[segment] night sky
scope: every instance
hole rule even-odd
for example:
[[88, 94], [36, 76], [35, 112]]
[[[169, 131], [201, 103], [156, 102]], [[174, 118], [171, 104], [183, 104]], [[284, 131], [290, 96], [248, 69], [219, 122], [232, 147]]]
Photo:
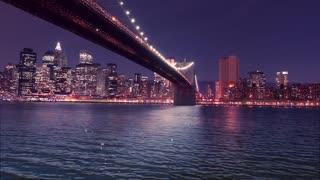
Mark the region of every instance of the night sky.
[[[149, 38], [151, 43], [167, 57], [174, 57], [181, 62], [184, 58], [196, 61], [196, 68], [199, 80], [206, 81], [212, 81], [218, 79], [218, 59], [231, 54], [237, 55], [240, 60], [240, 70], [242, 78], [249, 71], [258, 69], [264, 71], [267, 76], [267, 81], [273, 82], [276, 71], [289, 70], [289, 80], [296, 82], [320, 82], [320, 0], [314, 0], [126, 0], [125, 3], [132, 12], [138, 23]], [[0, 45], [1, 59], [0, 63], [1, 71], [6, 63], [19, 63], [19, 52], [25, 47], [33, 48], [38, 54], [38, 64], [40, 65], [41, 57], [46, 50], [53, 50], [57, 41], [61, 41], [62, 47], [66, 52], [70, 63], [73, 67], [79, 62], [78, 54], [81, 49], [87, 49], [94, 55], [94, 61], [104, 66], [108, 63], [117, 63], [119, 72], [123, 72], [127, 75], [132, 77], [134, 72], [141, 72], [145, 75], [152, 76], [151, 72], [114, 53], [47, 22], [4, 3], [0, 1]], [[118, 17], [127, 25], [133, 29], [116, 0], [100, 0], [99, 2], [111, 13]]]

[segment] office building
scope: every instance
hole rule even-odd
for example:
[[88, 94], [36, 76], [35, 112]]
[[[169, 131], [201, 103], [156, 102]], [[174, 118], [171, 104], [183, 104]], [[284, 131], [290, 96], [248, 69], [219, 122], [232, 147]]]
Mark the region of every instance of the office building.
[[28, 94], [28, 91], [34, 90], [35, 84], [36, 62], [37, 56], [37, 55], [32, 49], [28, 48], [24, 48], [23, 51], [20, 52], [20, 61], [18, 67], [19, 78], [18, 95], [20, 96], [24, 96]]
[[280, 71], [282, 72], [278, 72], [277, 71], [275, 80], [276, 86], [276, 99], [288, 99], [290, 95], [289, 94], [289, 90], [288, 85], [289, 81], [288, 76], [288, 71]]
[[249, 92], [245, 93], [248, 95], [249, 99], [264, 99], [265, 88], [266, 84], [266, 79], [265, 75], [262, 71], [256, 70], [257, 71], [248, 72], [247, 77], [247, 84], [248, 90]]
[[219, 88], [220, 88], [216, 97], [219, 99], [221, 98], [227, 100], [229, 97], [229, 88], [233, 88], [233, 87], [237, 86], [239, 79], [239, 60], [236, 56], [232, 55], [230, 56], [224, 57], [219, 60]]
[[280, 71], [282, 72], [277, 72], [276, 75], [276, 80], [275, 78], [276, 85], [279, 89], [281, 86], [287, 87], [289, 82], [288, 75], [288, 71]]
[[107, 96], [110, 98], [115, 98], [117, 96], [118, 92], [118, 78], [117, 69], [117, 65], [113, 63], [108, 63], [110, 64], [107, 64], [106, 72], [107, 76], [106, 84]]
[[92, 64], [93, 62], [93, 56], [86, 50], [81, 50], [80, 53], [80, 64]]
[[57, 44], [55, 48], [55, 51], [54, 64], [56, 64], [60, 67], [67, 67], [68, 64], [67, 59], [67, 58], [62, 50], [60, 42], [57, 42]]
[[39, 66], [41, 67], [36, 67], [35, 80], [35, 88], [37, 91], [46, 90], [51, 90], [50, 85], [50, 68], [45, 66]]
[[10, 63], [6, 65], [4, 70], [1, 75], [0, 91], [7, 97], [14, 97], [17, 95], [18, 87], [18, 80], [19, 76], [18, 73], [18, 69], [16, 65]]

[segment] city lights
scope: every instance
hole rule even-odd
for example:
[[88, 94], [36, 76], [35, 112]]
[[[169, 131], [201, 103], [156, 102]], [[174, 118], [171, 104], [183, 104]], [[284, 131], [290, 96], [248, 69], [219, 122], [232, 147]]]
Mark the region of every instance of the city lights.
[[[126, 79], [123, 75], [116, 75], [116, 64], [108, 64], [107, 69], [98, 64], [93, 62], [93, 56], [87, 51], [80, 51], [79, 58], [79, 63], [74, 70], [67, 66], [67, 58], [62, 50], [60, 42], [58, 42], [53, 52], [48, 50], [42, 58], [42, 66], [36, 67], [35, 53], [32, 49], [26, 48], [22, 50], [19, 66], [13, 66], [9, 64], [5, 67], [4, 76], [0, 76], [0, 83], [7, 88], [0, 89], [0, 97], [7, 100], [26, 99], [31, 100], [46, 100], [51, 101], [55, 98], [60, 100], [67, 97], [68, 101], [75, 101], [78, 99], [72, 96], [79, 96], [87, 100], [99, 97], [109, 98], [113, 98], [112, 102], [116, 102], [119, 97], [125, 99], [130, 102], [129, 98], [148, 98], [146, 94], [153, 94], [147, 91], [149, 78], [145, 76], [135, 74], [135, 80]], [[197, 76], [194, 71], [195, 62], [173, 62], [165, 57], [149, 40], [142, 28], [130, 10], [123, 1], [118, 1], [120, 6], [132, 25], [134, 33], [118, 19], [104, 10], [97, 4], [93, 7], [117, 27], [118, 27], [130, 37], [134, 38], [139, 46], [146, 49], [153, 54], [152, 59], [162, 63], [164, 69], [169, 68], [187, 84], [194, 86], [198, 103], [209, 104], [212, 102], [219, 104], [253, 105], [300, 106], [315, 106], [319, 105], [320, 84], [302, 84], [289, 82], [289, 73], [287, 70], [275, 72], [275, 87], [268, 86], [266, 78], [268, 76], [259, 70], [255, 70], [248, 72], [246, 77], [240, 79], [239, 70], [240, 60], [234, 55], [224, 57], [219, 60], [219, 80], [214, 83], [214, 87], [207, 87], [208, 92], [207, 97], [200, 92]], [[89, 29], [97, 32], [101, 35], [108, 30], [96, 25]], [[159, 95], [154, 95], [154, 98], [173, 98], [172, 93], [171, 96]], [[157, 92], [171, 92], [166, 85], [165, 89], [155, 91]], [[158, 82], [162, 78], [155, 77], [154, 82]], [[162, 79], [164, 85], [171, 84]], [[131, 102], [147, 102], [145, 101], [135, 100]], [[150, 100], [149, 102], [159, 102], [159, 100]], [[194, 73], [192, 79], [188, 73]], [[91, 1], [84, 1], [84, 3], [91, 3]], [[8, 75], [8, 71], [15, 76]], [[10, 80], [3, 80], [9, 76]], [[125, 83], [127, 87], [122, 87]], [[117, 83], [123, 84], [118, 86]], [[114, 73], [110, 73], [111, 69]], [[107, 82], [111, 84], [103, 84]]]

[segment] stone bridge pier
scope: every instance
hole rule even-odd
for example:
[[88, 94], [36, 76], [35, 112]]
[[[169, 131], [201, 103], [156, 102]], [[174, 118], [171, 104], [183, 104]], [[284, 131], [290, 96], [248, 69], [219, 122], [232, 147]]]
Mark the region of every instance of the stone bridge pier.
[[192, 106], [196, 105], [196, 98], [195, 91], [195, 87], [191, 86], [192, 87], [184, 87], [177, 85], [176, 85], [174, 89], [174, 105], [179, 106]]

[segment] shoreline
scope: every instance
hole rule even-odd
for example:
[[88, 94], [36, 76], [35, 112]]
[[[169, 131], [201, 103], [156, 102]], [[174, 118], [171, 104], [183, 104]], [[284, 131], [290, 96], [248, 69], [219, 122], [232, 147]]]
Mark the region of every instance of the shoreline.
[[[258, 107], [283, 107], [287, 108], [288, 107], [307, 108], [312, 107], [319, 108], [320, 106], [320, 102], [318, 101], [247, 101], [223, 102], [215, 101], [207, 102], [203, 101], [199, 101], [195, 104], [197, 105], [204, 106], [231, 106]], [[88, 103], [107, 104], [142, 105], [174, 105], [172, 99], [166, 100], [149, 100], [145, 99], [145, 100], [141, 99], [123, 100], [117, 99], [119, 100], [111, 99], [76, 99], [78, 100], [72, 99], [74, 100], [64, 100], [48, 101], [44, 101], [36, 100], [38, 101], [26, 100], [10, 100], [12, 101], [4, 100], [0, 100], [0, 102], [19, 103]]]

